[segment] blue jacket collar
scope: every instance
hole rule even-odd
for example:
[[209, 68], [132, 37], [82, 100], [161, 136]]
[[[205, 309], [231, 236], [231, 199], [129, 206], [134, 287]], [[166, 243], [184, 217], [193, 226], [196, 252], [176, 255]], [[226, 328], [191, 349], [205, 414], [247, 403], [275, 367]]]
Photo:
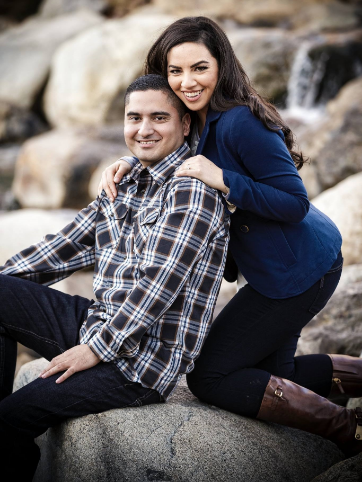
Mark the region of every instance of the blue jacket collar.
[[207, 136], [208, 136], [210, 123], [215, 121], [218, 120], [222, 113], [221, 111], [213, 111], [213, 110], [209, 108], [207, 114], [205, 126], [203, 130], [197, 150], [196, 154], [200, 154], [202, 152]]

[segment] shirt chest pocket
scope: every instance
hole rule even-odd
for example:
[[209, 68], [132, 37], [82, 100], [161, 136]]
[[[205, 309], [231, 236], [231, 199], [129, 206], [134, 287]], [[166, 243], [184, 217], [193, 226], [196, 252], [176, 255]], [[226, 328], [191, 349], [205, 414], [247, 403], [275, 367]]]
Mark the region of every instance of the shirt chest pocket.
[[128, 209], [123, 203], [117, 206], [111, 204], [101, 208], [98, 213], [96, 221], [97, 222], [96, 235], [96, 249], [104, 249], [116, 247], [119, 242], [122, 232], [123, 226]]
[[135, 224], [135, 244], [139, 251], [141, 251], [143, 246], [147, 240], [156, 224], [160, 216], [161, 208], [152, 206], [154, 207], [147, 208], [141, 211], [137, 217], [137, 221]]

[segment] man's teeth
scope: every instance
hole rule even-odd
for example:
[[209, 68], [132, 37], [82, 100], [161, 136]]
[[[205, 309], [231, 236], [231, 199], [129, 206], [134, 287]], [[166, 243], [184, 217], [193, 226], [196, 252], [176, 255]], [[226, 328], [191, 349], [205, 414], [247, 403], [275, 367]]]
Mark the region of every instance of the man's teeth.
[[142, 144], [145, 145], [150, 144], [154, 144], [158, 141], [157, 140], [153, 140], [151, 141], [139, 141], [141, 145]]
[[200, 90], [201, 91], [191, 92], [184, 92], [185, 96], [188, 97], [193, 98], [191, 97], [196, 97], [201, 94], [202, 91]]

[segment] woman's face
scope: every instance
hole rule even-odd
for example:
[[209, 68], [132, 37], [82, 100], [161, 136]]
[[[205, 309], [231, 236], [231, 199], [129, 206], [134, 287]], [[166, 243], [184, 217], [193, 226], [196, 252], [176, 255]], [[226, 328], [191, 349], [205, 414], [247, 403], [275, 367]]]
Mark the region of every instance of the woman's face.
[[204, 44], [188, 42], [172, 47], [167, 56], [168, 70], [168, 81], [171, 87], [176, 94], [186, 105], [190, 110], [200, 112], [206, 113], [212, 95], [216, 86], [218, 79], [218, 66], [217, 61], [211, 54]]

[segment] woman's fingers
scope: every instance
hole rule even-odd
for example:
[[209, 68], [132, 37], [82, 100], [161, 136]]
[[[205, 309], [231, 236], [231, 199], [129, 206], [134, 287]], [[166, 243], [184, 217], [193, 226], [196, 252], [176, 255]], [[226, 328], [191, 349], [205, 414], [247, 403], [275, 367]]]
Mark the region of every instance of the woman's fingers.
[[100, 184], [98, 188], [98, 194], [100, 195], [103, 189], [104, 189], [107, 196], [113, 203], [117, 195], [117, 190], [116, 183], [120, 182], [124, 175], [131, 171], [132, 166], [126, 161], [121, 159], [111, 165], [103, 171]]

